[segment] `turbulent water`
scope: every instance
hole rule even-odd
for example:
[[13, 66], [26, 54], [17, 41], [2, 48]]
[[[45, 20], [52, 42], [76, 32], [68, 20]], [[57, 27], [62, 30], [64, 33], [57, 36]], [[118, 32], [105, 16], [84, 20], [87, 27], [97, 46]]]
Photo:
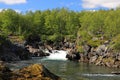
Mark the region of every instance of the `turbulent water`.
[[112, 69], [105, 67], [100, 66], [96, 66], [92, 64], [81, 63], [69, 61], [65, 58], [66, 54], [66, 51], [60, 51], [54, 50], [52, 54], [48, 57], [42, 58], [35, 57], [31, 59], [33, 60], [22, 61], [9, 63], [8, 66], [12, 69], [18, 69], [23, 67], [24, 66], [31, 65], [29, 64], [41, 63], [52, 72], [55, 74], [56, 74], [61, 77], [62, 77], [63, 80], [120, 80], [120, 75], [109, 74], [111, 73], [111, 72], [120, 70], [120, 69]]
[[47, 57], [42, 60], [67, 60], [66, 55], [67, 51], [61, 51], [63, 50], [57, 51], [59, 50], [53, 50], [51, 54], [49, 54], [51, 55]]

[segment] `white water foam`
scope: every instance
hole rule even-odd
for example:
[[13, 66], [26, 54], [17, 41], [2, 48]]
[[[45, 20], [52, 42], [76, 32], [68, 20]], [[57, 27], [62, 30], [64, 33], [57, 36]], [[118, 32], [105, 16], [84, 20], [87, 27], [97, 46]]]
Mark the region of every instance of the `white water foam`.
[[109, 74], [83, 74], [83, 76], [91, 76], [91, 77], [95, 76], [93, 77], [97, 76], [96, 77], [98, 76], [101, 77], [99, 76], [104, 77], [102, 76], [107, 77], [117, 76], [119, 75]]
[[58, 50], [53, 50], [52, 53], [49, 54], [51, 55], [45, 58], [47, 61], [47, 59], [52, 60], [67, 60], [66, 56], [67, 52], [68, 51]]

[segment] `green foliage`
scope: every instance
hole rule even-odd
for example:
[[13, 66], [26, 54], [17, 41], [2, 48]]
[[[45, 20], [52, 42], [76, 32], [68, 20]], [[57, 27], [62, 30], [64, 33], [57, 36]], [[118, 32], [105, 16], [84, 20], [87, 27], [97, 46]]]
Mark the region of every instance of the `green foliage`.
[[6, 41], [6, 37], [2, 35], [0, 35], [0, 46]]
[[60, 36], [56, 34], [52, 35], [49, 35], [47, 39], [49, 41], [56, 41], [60, 39]]
[[[93, 12], [91, 11], [83, 11], [80, 13], [79, 22], [81, 22], [81, 27], [78, 32], [78, 37], [81, 37], [76, 40], [78, 40], [78, 44], [76, 45], [83, 45], [84, 41], [85, 42], [90, 45], [94, 47], [100, 46], [99, 45], [104, 43], [104, 41], [109, 40], [113, 41], [110, 43], [115, 43], [110, 45], [113, 46], [114, 50], [118, 50], [116, 51], [120, 50], [120, 45], [119, 41], [120, 37], [119, 38], [114, 36], [119, 36], [120, 32], [120, 24], [119, 26], [120, 22], [119, 24], [120, 20], [120, 11], [119, 9], [117, 10], [101, 10]], [[97, 40], [93, 40], [93, 38], [97, 38]]]
[[117, 35], [117, 36], [112, 39], [111, 46], [113, 47], [114, 51], [120, 52], [120, 34]]
[[92, 39], [90, 38], [92, 38], [90, 34], [89, 36], [89, 33], [85, 30], [83, 30], [78, 33], [78, 34], [84, 42], [85, 41]]
[[[48, 10], [42, 11], [38, 10], [34, 12], [30, 11], [28, 11], [25, 13], [18, 13], [15, 11], [11, 9], [4, 10], [0, 12], [0, 34], [7, 36], [7, 35], [11, 35], [20, 36], [19, 38], [24, 39], [26, 39], [29, 35], [34, 34], [32, 35], [36, 34], [40, 36], [43, 41], [49, 40], [54, 41], [59, 41], [63, 39], [64, 38], [66, 38], [71, 41], [76, 41], [78, 46], [82, 46], [84, 42], [86, 42], [91, 45], [95, 47], [99, 45], [105, 41], [106, 40], [112, 40], [116, 43], [113, 45], [112, 43], [113, 48], [117, 50], [119, 50], [119, 45], [118, 38], [115, 36], [119, 36], [120, 32], [120, 11], [118, 7], [116, 10], [105, 10], [91, 11], [87, 11], [75, 12], [65, 8], [57, 8], [52, 10]], [[95, 37], [99, 40], [93, 40], [93, 39]], [[115, 40], [116, 38], [118, 39], [116, 40]], [[76, 39], [78, 40], [75, 40]]]
[[116, 42], [118, 43], [115, 43], [113, 47], [115, 51], [120, 52], [120, 42]]
[[81, 53], [84, 53], [83, 47], [81, 46], [77, 46], [77, 51]]
[[99, 40], [89, 40], [87, 43], [93, 47], [97, 47], [103, 43], [103, 41]]

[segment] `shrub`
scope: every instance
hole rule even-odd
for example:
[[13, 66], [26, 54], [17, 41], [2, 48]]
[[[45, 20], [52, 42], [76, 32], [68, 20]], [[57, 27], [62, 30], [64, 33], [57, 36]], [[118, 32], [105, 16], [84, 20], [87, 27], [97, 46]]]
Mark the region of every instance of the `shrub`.
[[113, 38], [111, 44], [112, 47], [114, 51], [120, 52], [120, 34], [119, 34]]

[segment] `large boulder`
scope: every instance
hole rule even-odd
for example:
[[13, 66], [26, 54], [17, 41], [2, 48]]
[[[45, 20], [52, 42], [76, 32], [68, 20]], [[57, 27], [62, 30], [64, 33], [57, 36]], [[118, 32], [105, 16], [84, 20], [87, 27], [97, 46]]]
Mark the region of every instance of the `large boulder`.
[[91, 48], [93, 48], [89, 45], [85, 44], [83, 47], [84, 52], [86, 56], [87, 56], [90, 51], [91, 53]]
[[3, 41], [5, 42], [1, 44], [0, 47], [1, 47], [0, 50], [0, 60], [5, 61], [13, 61], [24, 60], [31, 59], [31, 55], [30, 55], [28, 50], [22, 46], [19, 46], [10, 42], [9, 40], [5, 40], [7, 41]]
[[80, 57], [79, 51], [78, 53], [76, 50], [70, 49], [72, 50], [68, 51], [68, 55], [67, 53], [66, 58], [68, 58], [68, 60], [74, 60], [72, 61], [76, 60], [74, 61], [78, 60], [77, 61], [81, 58]]
[[89, 45], [85, 44], [83, 47], [84, 52], [84, 56], [86, 61], [90, 59], [91, 53], [91, 49], [93, 48]]
[[98, 47], [96, 51], [97, 55], [102, 56], [100, 55], [104, 55], [107, 51], [107, 46], [105, 45], [102, 45], [98, 46]]
[[25, 67], [13, 73], [15, 74], [12, 76], [12, 80], [61, 80], [60, 77], [57, 76], [52, 73], [46, 68], [41, 64], [35, 64], [31, 65], [27, 67]]
[[45, 51], [45, 47], [46, 48], [51, 52], [52, 52], [52, 49], [50, 47], [46, 47], [43, 42], [41, 40], [39, 35], [29, 35], [27, 39], [26, 40], [25, 44], [24, 44], [28, 51], [31, 53], [32, 57], [38, 57], [49, 56], [50, 54], [49, 53], [45, 53], [44, 49]]
[[46, 68], [41, 64], [34, 64], [27, 67], [25, 67], [21, 69], [14, 71], [12, 71], [2, 63], [0, 63], [0, 80], [61, 80], [61, 78], [57, 76], [52, 73]]

